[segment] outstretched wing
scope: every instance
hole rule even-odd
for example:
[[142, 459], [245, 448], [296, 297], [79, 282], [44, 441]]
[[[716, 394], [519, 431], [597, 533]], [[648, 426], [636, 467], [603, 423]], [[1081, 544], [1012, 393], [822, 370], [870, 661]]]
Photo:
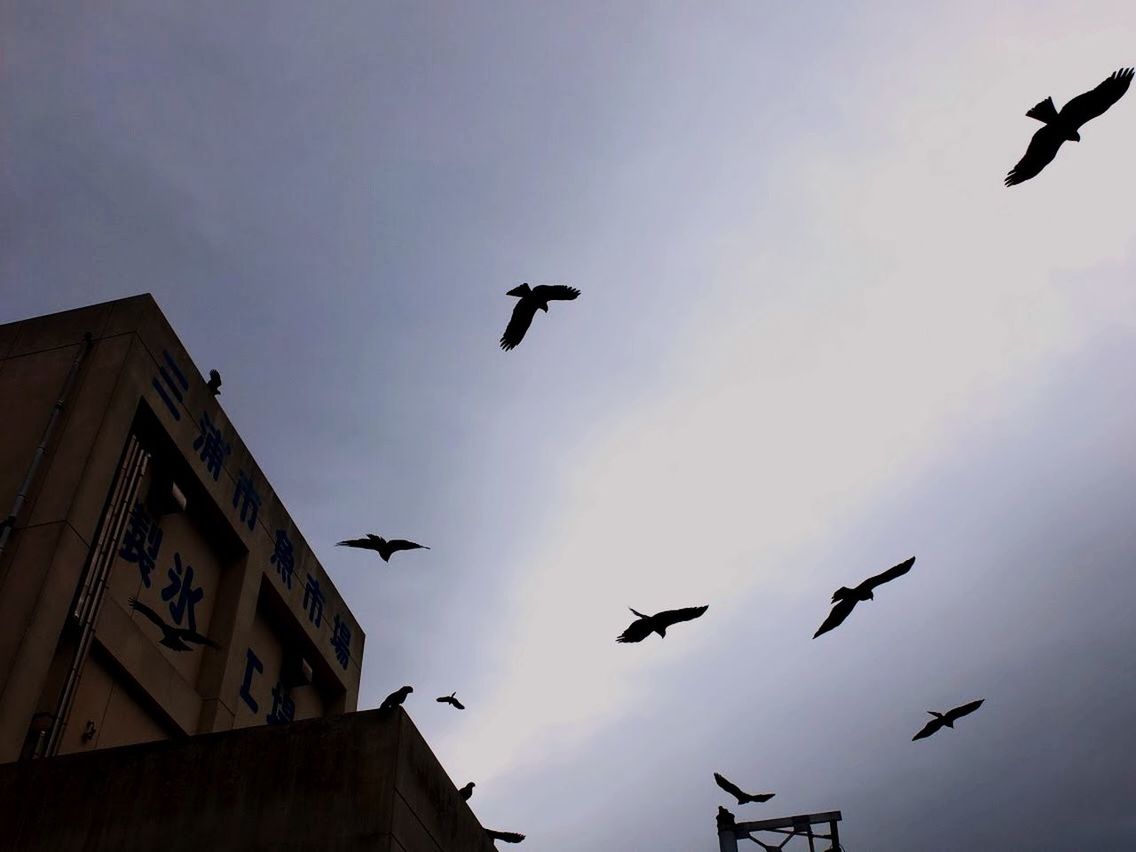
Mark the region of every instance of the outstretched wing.
[[632, 643], [642, 641], [654, 631], [654, 623], [652, 618], [646, 617], [641, 617], [634, 622], [621, 634], [617, 637], [616, 641], [620, 643]]
[[493, 840], [500, 840], [509, 843], [520, 843], [525, 839], [525, 835], [513, 832], [503, 832], [490, 829], [485, 829], [487, 835]]
[[531, 298], [522, 297], [515, 305], [509, 322], [505, 331], [500, 340], [500, 347], [507, 351], [512, 349], [520, 343], [528, 329], [537, 310], [537, 301]]
[[463, 710], [465, 709], [465, 705], [455, 698], [451, 698], [450, 702], [456, 709]]
[[1122, 68], [1111, 75], [1095, 88], [1072, 99], [1061, 109], [1060, 116], [1063, 121], [1077, 128], [1086, 122], [1101, 115], [1122, 97], [1128, 89], [1134, 74], [1134, 68]]
[[578, 289], [565, 285], [540, 285], [532, 289], [534, 295], [543, 300], [573, 300], [577, 298], [580, 293]]
[[928, 737], [935, 733], [945, 724], [941, 719], [936, 717], [931, 719], [912, 739], [912, 741]]
[[1033, 135], [1025, 154], [1008, 174], [1004, 182], [1007, 187], [1019, 184], [1036, 176], [1047, 164], [1053, 160], [1064, 141], [1064, 135], [1053, 125], [1046, 124]]
[[718, 786], [737, 799], [738, 804], [742, 804], [749, 796], [737, 786], [720, 774], [715, 771], [714, 778]]
[[946, 719], [952, 722], [977, 710], [983, 703], [985, 699], [979, 699], [949, 710], [945, 715]]
[[396, 539], [392, 540], [388, 540], [387, 544], [388, 552], [393, 553], [399, 551], [415, 549], [430, 549], [429, 547], [407, 540]]
[[140, 613], [159, 627], [164, 629], [168, 626], [164, 620], [151, 608], [134, 597], [130, 597], [129, 600], [130, 607], [135, 611]]
[[859, 587], [862, 590], [872, 590], [905, 574], [910, 570], [916, 560], [914, 556], [889, 569], [864, 581]]
[[336, 543], [336, 546], [344, 546], [367, 549], [377, 549], [373, 540], [365, 537], [364, 538], [360, 538], [344, 540]]
[[828, 616], [813, 636], [814, 639], [840, 625], [848, 616], [855, 607], [857, 602], [855, 598], [849, 598], [840, 601], [833, 606]]
[[665, 628], [677, 623], [683, 622], [695, 619], [704, 614], [708, 609], [708, 605], [705, 606], [684, 608], [675, 610], [664, 611], [655, 615], [654, 620]]
[[191, 629], [180, 629], [176, 631], [179, 638], [187, 642], [191, 642], [213, 648], [220, 649], [222, 646], [213, 640]]

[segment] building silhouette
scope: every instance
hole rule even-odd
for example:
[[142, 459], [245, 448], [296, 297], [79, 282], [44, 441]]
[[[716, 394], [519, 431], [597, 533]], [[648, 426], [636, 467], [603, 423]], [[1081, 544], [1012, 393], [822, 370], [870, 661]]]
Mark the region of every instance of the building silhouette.
[[[405, 713], [356, 713], [365, 634], [240, 438], [151, 296], [143, 295], [0, 326], [0, 513], [0, 765], [0, 847], [25, 849], [290, 848], [366, 849], [486, 849], [493, 848]], [[354, 749], [351, 755], [327, 754], [331, 742]]]

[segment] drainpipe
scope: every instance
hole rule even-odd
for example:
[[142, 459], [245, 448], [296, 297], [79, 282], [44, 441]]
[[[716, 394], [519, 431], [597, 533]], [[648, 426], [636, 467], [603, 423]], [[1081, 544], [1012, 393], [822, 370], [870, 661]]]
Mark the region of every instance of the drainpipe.
[[80, 367], [92, 344], [92, 335], [89, 331], [84, 333], [83, 342], [72, 364], [57, 401], [54, 406], [52, 412], [9, 514], [0, 525], [0, 559], [1, 559], [16, 522], [32, 486], [41, 463], [46, 454], [48, 445], [56, 425], [64, 408]]

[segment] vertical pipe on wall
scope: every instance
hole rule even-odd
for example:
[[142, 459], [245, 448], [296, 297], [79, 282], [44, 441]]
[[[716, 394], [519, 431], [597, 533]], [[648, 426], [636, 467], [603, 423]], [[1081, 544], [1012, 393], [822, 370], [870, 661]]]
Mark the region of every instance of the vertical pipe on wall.
[[7, 516], [0, 524], [0, 559], [2, 557], [16, 522], [32, 486], [41, 463], [47, 452], [47, 448], [57, 423], [64, 409], [82, 363], [90, 349], [93, 338], [90, 331], [84, 333], [83, 341], [73, 361], [28, 469], [18, 491], [12, 507]]

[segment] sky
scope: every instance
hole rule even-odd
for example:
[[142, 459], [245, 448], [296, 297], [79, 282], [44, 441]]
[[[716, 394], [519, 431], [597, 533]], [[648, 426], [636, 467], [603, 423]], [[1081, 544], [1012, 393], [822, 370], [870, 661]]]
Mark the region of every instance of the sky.
[[[150, 291], [203, 372], [221, 370], [224, 408], [367, 633], [360, 709], [407, 682], [417, 689], [405, 706], [456, 783], [478, 782], [471, 805], [484, 825], [527, 833], [526, 849], [715, 851], [718, 804], [747, 819], [840, 809], [847, 851], [1136, 848], [1134, 555], [1136, 294], [1135, 94], [1089, 124], [1037, 178], [1007, 190], [1001, 183], [1039, 125], [1023, 113], [1049, 94], [1059, 105], [1136, 60], [1136, 10], [1130, 2], [780, 3], [591, 2], [79, 3], [9, 0], [0, 6], [0, 323]], [[516, 351], [496, 346], [514, 302], [504, 293], [522, 282], [573, 284], [582, 296], [540, 315]], [[831, 594], [914, 554], [915, 568], [816, 641]], [[631, 613], [707, 604], [707, 615], [638, 645], [615, 644]], [[431, 545], [385, 564], [333, 543], [368, 531]], [[986, 704], [952, 730], [912, 744], [927, 715], [980, 697]], [[715, 770], [773, 801], [737, 807], [712, 783]], [[469, 709], [460, 714], [429, 699], [455, 690]]]

